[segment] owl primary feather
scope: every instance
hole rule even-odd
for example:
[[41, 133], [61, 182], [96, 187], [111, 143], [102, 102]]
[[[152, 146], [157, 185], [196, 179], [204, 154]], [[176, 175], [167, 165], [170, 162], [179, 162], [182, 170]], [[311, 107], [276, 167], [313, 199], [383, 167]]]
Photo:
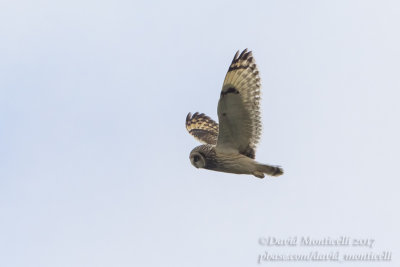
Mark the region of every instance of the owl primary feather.
[[217, 109], [218, 113], [219, 124], [204, 114], [197, 112], [193, 114], [189, 113], [186, 118], [186, 128], [191, 135], [204, 144], [194, 148], [191, 152], [189, 157], [193, 166], [216, 171], [239, 174], [246, 174], [253, 175], [259, 178], [264, 178], [266, 174], [272, 176], [278, 176], [283, 174], [283, 170], [281, 167], [258, 163], [255, 159], [255, 151], [261, 135], [260, 93], [261, 87], [259, 73], [251, 52], [246, 49], [239, 54], [239, 50], [235, 55], [230, 65], [223, 84]]

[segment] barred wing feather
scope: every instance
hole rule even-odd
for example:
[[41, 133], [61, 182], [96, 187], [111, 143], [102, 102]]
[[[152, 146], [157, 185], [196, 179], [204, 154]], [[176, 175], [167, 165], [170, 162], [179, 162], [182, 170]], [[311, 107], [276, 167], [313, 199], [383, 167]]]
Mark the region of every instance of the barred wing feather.
[[219, 132], [216, 148], [220, 150], [238, 152], [251, 158], [255, 158], [255, 150], [260, 138], [262, 128], [261, 124], [260, 109], [260, 91], [261, 87], [259, 73], [251, 51], [248, 53], [246, 48], [239, 56], [239, 50], [235, 55], [226, 75], [218, 104]]

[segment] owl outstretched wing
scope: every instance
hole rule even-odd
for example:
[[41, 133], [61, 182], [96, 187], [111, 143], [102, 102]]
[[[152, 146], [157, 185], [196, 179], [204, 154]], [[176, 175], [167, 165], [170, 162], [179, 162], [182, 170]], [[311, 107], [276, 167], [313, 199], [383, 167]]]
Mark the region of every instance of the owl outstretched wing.
[[256, 146], [259, 141], [262, 129], [260, 113], [260, 91], [261, 87], [259, 73], [251, 51], [248, 53], [246, 48], [239, 56], [239, 50], [235, 55], [226, 75], [223, 85], [218, 106], [219, 128], [219, 133], [216, 148], [225, 151], [231, 151], [240, 153], [254, 159]]
[[186, 118], [186, 128], [191, 135], [201, 142], [207, 144], [215, 145], [217, 143], [218, 133], [219, 127], [217, 123], [209, 117], [202, 113], [200, 114], [197, 112], [193, 114], [189, 113]]

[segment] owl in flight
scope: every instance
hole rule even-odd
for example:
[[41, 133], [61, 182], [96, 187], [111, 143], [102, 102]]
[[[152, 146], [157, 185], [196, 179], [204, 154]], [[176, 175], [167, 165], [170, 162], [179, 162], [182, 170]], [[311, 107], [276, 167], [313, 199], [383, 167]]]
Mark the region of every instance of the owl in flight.
[[189, 133], [205, 145], [196, 146], [191, 152], [190, 157], [191, 164], [197, 168], [203, 168], [216, 171], [239, 174], [246, 174], [253, 175], [259, 178], [264, 178], [265, 174], [273, 176], [278, 176], [283, 174], [283, 170], [279, 166], [275, 166], [259, 163], [255, 161], [255, 150], [261, 134], [260, 97], [260, 90], [261, 86], [260, 82], [259, 73], [251, 51], [249, 53], [246, 49], [239, 54], [239, 50], [235, 55], [226, 75], [223, 85], [217, 109], [219, 124], [204, 114], [197, 112], [193, 114], [189, 113], [186, 118], [186, 127]]

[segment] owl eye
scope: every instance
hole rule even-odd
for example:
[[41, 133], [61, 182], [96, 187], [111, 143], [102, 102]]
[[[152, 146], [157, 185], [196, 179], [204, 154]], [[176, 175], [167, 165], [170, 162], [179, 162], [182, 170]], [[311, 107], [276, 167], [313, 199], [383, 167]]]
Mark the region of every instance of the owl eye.
[[198, 162], [200, 159], [201, 158], [197, 155], [196, 154], [193, 158], [194, 162]]

